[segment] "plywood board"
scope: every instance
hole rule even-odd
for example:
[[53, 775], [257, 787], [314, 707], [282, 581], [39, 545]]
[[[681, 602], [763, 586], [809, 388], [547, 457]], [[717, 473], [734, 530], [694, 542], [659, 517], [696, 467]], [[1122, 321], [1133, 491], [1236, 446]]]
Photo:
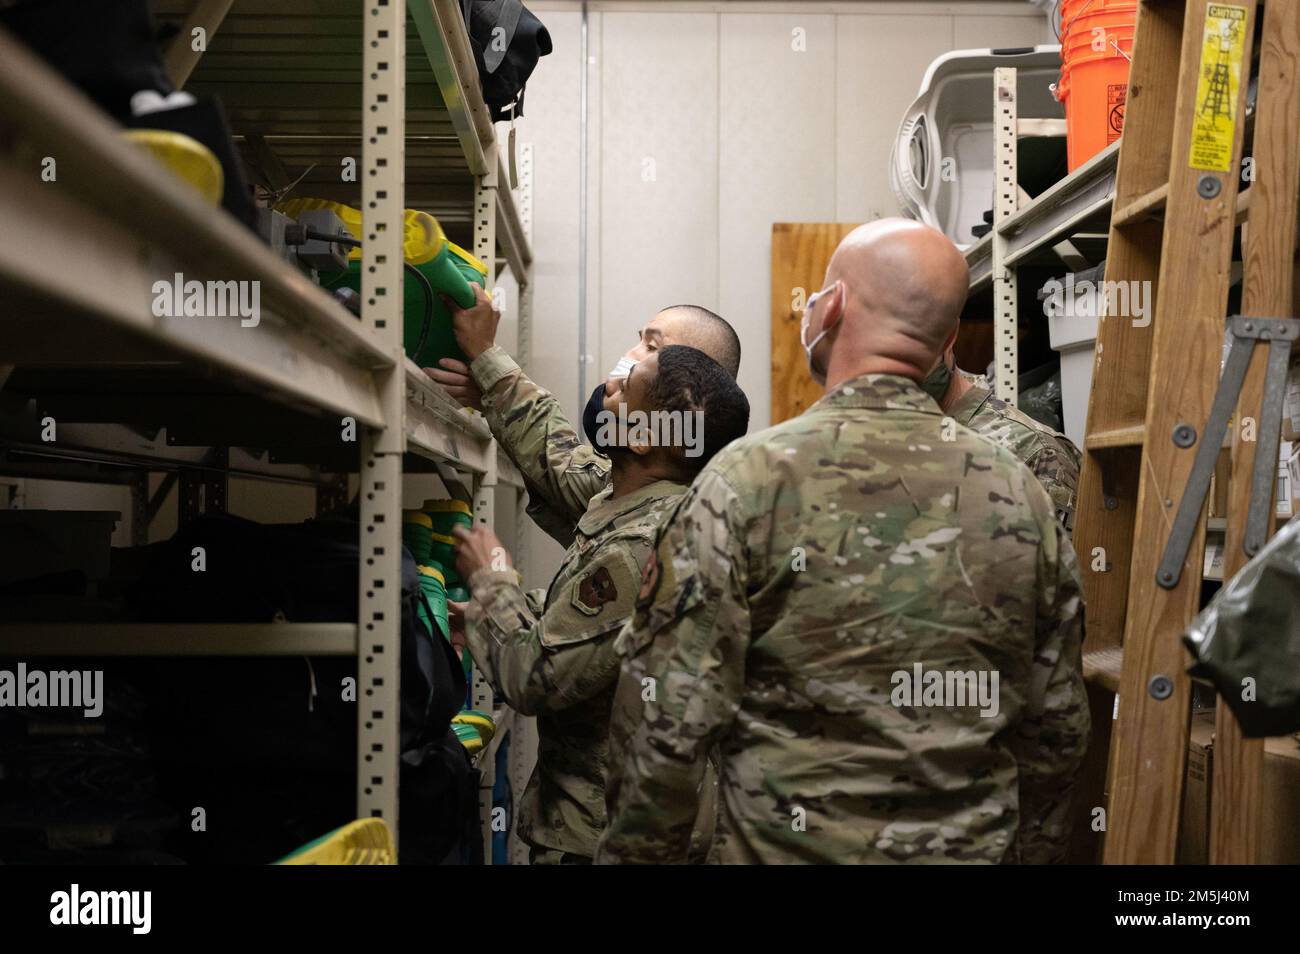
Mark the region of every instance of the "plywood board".
[[858, 224], [854, 223], [777, 223], [772, 226], [771, 255], [771, 423], [775, 424], [799, 414], [822, 396], [822, 388], [813, 381], [807, 369], [805, 354], [799, 339], [802, 307], [808, 296], [822, 287], [827, 265], [837, 245]]

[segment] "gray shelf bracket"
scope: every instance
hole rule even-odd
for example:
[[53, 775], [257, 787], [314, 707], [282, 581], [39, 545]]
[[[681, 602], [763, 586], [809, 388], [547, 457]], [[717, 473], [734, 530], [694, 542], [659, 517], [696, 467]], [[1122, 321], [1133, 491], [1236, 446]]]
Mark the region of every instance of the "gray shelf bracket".
[[1236, 409], [1254, 348], [1262, 343], [1269, 347], [1252, 480], [1250, 501], [1243, 547], [1246, 557], [1253, 557], [1265, 543], [1276, 470], [1282, 408], [1291, 344], [1300, 332], [1300, 323], [1291, 318], [1271, 318], [1237, 315], [1228, 319], [1231, 345], [1203, 433], [1198, 437], [1192, 426], [1182, 423], [1169, 438], [1185, 450], [1197, 446], [1194, 461], [1156, 576], [1156, 583], [1166, 589], [1176, 588], [1203, 509], [1217, 457], [1232, 413]]

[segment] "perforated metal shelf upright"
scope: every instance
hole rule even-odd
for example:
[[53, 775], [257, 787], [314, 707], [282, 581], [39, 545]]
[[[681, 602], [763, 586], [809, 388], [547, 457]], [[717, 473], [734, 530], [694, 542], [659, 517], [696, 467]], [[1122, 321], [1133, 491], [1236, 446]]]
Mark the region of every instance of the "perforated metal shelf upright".
[[[222, 95], [240, 149], [281, 171], [310, 167], [302, 189], [355, 202], [356, 185], [339, 185], [339, 157], [361, 155], [361, 200], [365, 218], [361, 322], [221, 211], [214, 211], [126, 142], [108, 117], [9, 36], [0, 35], [0, 185], [6, 212], [0, 226], [0, 388], [27, 400], [22, 413], [0, 412], [0, 470], [38, 478], [119, 481], [142, 473], [200, 471], [215, 481], [231, 474], [313, 483], [338, 457], [321, 449], [344, 417], [356, 421], [360, 445], [362, 558], [359, 623], [152, 626], [147, 624], [0, 623], [0, 655], [359, 655], [358, 816], [380, 815], [397, 828], [398, 607], [402, 476], [446, 466], [469, 477], [484, 520], [495, 520], [492, 487], [510, 487], [518, 504], [523, 480], [495, 445], [482, 419], [467, 414], [401, 352], [402, 208], [427, 208], [450, 229], [472, 226], [473, 246], [495, 277], [498, 261], [508, 266], [518, 282], [519, 358], [526, 361], [531, 298], [529, 237], [506, 181], [458, 5], [452, 0], [284, 0], [271, 6], [247, 0], [158, 0], [156, 13], [185, 23], [167, 62], [178, 85]], [[237, 277], [261, 283], [261, 320], [255, 330], [237, 322], [157, 317], [149, 308], [154, 278], [179, 272], [201, 280]], [[31, 409], [57, 405], [62, 439], [42, 445]], [[37, 186], [41, 157], [57, 157], [58, 186]], [[205, 52], [184, 50], [194, 27], [205, 30]], [[490, 809], [491, 765], [485, 764], [485, 831]], [[526, 207], [532, 166], [525, 157], [522, 199]], [[280, 446], [290, 454], [243, 449]], [[137, 507], [145, 524], [154, 507]], [[424, 54], [407, 56], [410, 41]]]

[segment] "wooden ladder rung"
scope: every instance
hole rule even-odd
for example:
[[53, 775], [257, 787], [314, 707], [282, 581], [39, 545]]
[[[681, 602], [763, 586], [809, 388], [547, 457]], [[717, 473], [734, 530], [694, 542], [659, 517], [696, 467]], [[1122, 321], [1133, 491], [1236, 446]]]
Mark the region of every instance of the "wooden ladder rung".
[[1162, 213], [1166, 205], [1170, 185], [1166, 182], [1113, 212], [1111, 221], [1112, 227], [1119, 228], [1126, 227]]
[[1090, 450], [1096, 450], [1129, 447], [1143, 447], [1145, 436], [1145, 424], [1138, 424], [1129, 426], [1099, 430], [1085, 435], [1085, 449]]
[[1085, 682], [1115, 693], [1119, 691], [1123, 660], [1123, 647], [1115, 647], [1083, 653], [1083, 667]]
[[[1111, 223], [1113, 227], [1124, 228], [1146, 220], [1163, 216], [1167, 203], [1169, 186], [1167, 182], [1113, 212]], [[1238, 193], [1234, 209], [1234, 222], [1238, 225], [1248, 221], [1253, 189]]]

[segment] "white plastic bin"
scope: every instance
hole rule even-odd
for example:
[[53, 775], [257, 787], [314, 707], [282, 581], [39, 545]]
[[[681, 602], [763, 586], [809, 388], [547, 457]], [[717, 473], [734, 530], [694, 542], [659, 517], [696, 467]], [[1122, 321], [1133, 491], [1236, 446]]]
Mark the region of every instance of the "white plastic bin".
[[1060, 354], [1063, 430], [1077, 447], [1082, 448], [1084, 437], [1094, 359], [1094, 349], [1099, 317], [1104, 305], [1104, 294], [1100, 283], [1104, 276], [1104, 264], [1058, 281], [1054, 284], [1048, 283], [1040, 293], [1048, 322], [1051, 347]]
[[984, 222], [984, 213], [992, 208], [994, 177], [994, 68], [1011, 66], [1017, 69], [1017, 105], [1019, 118], [1061, 119], [1064, 115], [1050, 88], [1059, 79], [1060, 45], [1042, 45], [1014, 50], [976, 49], [951, 51], [932, 61], [922, 80], [917, 98], [904, 115], [891, 156], [890, 181], [903, 214], [941, 229], [963, 250], [976, 241], [971, 229]]

